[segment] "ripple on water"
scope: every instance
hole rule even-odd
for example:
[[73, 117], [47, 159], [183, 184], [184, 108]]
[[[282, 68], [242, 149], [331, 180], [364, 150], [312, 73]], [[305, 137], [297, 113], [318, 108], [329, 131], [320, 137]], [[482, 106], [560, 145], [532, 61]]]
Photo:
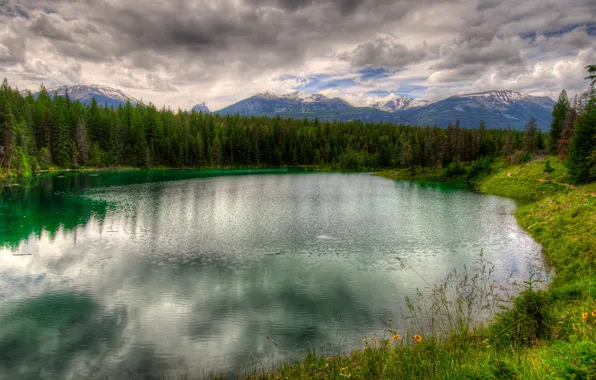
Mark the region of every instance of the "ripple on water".
[[[176, 375], [183, 371], [213, 370], [231, 375], [255, 363], [268, 366], [299, 357], [301, 353], [341, 342], [344, 349], [360, 347], [363, 335], [383, 332], [383, 321], [392, 320], [399, 329], [404, 297], [441, 280], [453, 267], [473, 266], [481, 250], [496, 266], [496, 276], [503, 280], [512, 272], [522, 279], [530, 269], [527, 260], [537, 258], [541, 248], [514, 222], [514, 203], [504, 198], [484, 196], [445, 185], [430, 186], [386, 180], [366, 175], [318, 174], [308, 175], [226, 177], [126, 185], [106, 180], [108, 186], [69, 190], [29, 199], [29, 203], [51, 198], [57, 206], [58, 197], [77, 197], [77, 219], [50, 233], [32, 231], [20, 246], [0, 249], [0, 349], [10, 344], [22, 351], [8, 361], [0, 360], [0, 373], [11, 378], [38, 379], [40, 373], [53, 373], [55, 378], [110, 378]], [[20, 261], [12, 257], [11, 253], [34, 253]], [[418, 273], [400, 266], [402, 259]], [[85, 206], [85, 199], [96, 203]], [[85, 207], [95, 210], [86, 215]]]

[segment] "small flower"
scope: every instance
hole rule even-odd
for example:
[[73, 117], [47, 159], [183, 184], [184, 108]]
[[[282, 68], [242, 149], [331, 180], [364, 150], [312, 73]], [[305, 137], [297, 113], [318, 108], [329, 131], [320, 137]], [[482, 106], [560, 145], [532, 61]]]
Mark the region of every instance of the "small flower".
[[418, 334], [417, 334], [413, 336], [413, 339], [418, 343], [422, 342], [423, 338]]
[[588, 318], [588, 313], [586, 312], [585, 311], [582, 315], [582, 319], [584, 319], [584, 320]]
[[388, 341], [387, 342], [388, 345], [392, 345], [392, 341], [390, 340]]
[[591, 313], [593, 317], [596, 317], [596, 310], [595, 310]]
[[400, 340], [401, 338], [401, 336], [399, 334], [395, 333], [392, 337], [393, 340]]

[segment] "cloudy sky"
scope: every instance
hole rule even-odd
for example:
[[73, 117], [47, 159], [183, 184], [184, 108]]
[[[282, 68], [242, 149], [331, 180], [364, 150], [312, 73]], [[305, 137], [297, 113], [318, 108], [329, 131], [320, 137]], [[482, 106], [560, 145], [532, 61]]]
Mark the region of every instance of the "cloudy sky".
[[374, 99], [399, 95], [435, 100], [454, 94], [495, 89], [508, 89], [555, 98], [564, 87], [572, 94], [586, 87], [584, 66], [596, 63], [596, 1], [590, 0], [295, 0], [61, 0], [0, 0], [0, 70], [13, 87], [36, 90], [42, 82], [48, 87], [59, 85], [94, 84], [116, 87], [146, 102], [185, 109], [205, 100], [212, 111], [259, 92], [268, 91], [281, 93], [294, 90], [342, 97], [358, 106]]

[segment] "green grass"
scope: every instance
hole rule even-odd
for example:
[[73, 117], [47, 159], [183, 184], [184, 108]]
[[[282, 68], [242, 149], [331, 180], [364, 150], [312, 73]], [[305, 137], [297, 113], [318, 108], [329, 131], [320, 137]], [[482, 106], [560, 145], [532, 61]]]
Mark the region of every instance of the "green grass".
[[[488, 274], [480, 269], [480, 275], [448, 280], [444, 284], [432, 287], [432, 292], [409, 301], [411, 322], [432, 315], [432, 321], [449, 321], [450, 334], [428, 333], [420, 344], [403, 335], [400, 340], [388, 340], [383, 337], [366, 337], [363, 348], [348, 354], [330, 356], [311, 354], [294, 363], [287, 363], [274, 370], [255, 369], [245, 377], [257, 379], [410, 379], [429, 378], [454, 379], [596, 379], [596, 318], [591, 315], [596, 307], [596, 182], [578, 188], [568, 184], [566, 167], [557, 157], [548, 157], [551, 169], [546, 166], [544, 158], [522, 165], [507, 165], [501, 161], [492, 162], [490, 169], [472, 178], [463, 173], [449, 177], [444, 169], [391, 170], [377, 174], [394, 179], [438, 180], [468, 180], [481, 192], [525, 201], [515, 214], [517, 220], [543, 247], [545, 258], [555, 271], [547, 290], [537, 290], [533, 281], [523, 284], [522, 290], [507, 308], [507, 302], [490, 301], [501, 310], [488, 324], [472, 325], [465, 316], [478, 312], [494, 293], [477, 295], [473, 298], [460, 296], [449, 302], [446, 293], [463, 283], [471, 289], [481, 289]], [[584, 312], [590, 313], [586, 319], [581, 318]]]

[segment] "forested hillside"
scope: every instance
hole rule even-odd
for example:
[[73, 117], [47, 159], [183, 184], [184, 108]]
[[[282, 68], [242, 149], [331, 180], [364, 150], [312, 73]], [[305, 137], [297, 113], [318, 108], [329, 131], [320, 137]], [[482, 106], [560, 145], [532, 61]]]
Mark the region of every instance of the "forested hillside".
[[239, 167], [312, 165], [350, 169], [423, 166], [432, 167], [444, 166], [454, 161], [470, 162], [482, 156], [509, 154], [522, 149], [532, 151], [546, 147], [543, 137], [531, 122], [527, 132], [508, 130], [487, 130], [482, 123], [476, 130], [462, 129], [457, 123], [445, 129], [434, 127], [421, 128], [387, 123], [375, 124], [357, 121], [347, 122], [325, 122], [279, 118], [228, 116], [158, 109], [152, 105], [127, 105], [117, 108], [103, 108], [94, 101], [87, 106], [62, 96], [51, 97], [42, 86], [38, 96], [23, 96], [5, 82], [0, 89], [0, 146], [4, 147], [0, 155], [0, 167], [9, 168], [22, 175], [38, 169], [46, 169], [54, 165], [64, 168], [132, 166], [143, 168], [154, 166], [181, 167]]
[[313, 166], [336, 169], [360, 170], [365, 169], [426, 167], [434, 169], [460, 163], [471, 163], [479, 158], [501, 156], [508, 162], [525, 162], [537, 153], [549, 151], [569, 158], [570, 172], [577, 182], [588, 182], [596, 177], [596, 154], [594, 150], [594, 110], [596, 106], [593, 89], [585, 93], [571, 105], [564, 90], [553, 110], [553, 121], [550, 134], [540, 133], [535, 119], [531, 117], [523, 131], [487, 129], [483, 121], [474, 129], [461, 128], [459, 121], [446, 127], [416, 127], [386, 123], [373, 124], [360, 121], [336, 122], [290, 118], [208, 114], [194, 111], [188, 112], [159, 109], [152, 105], [126, 103], [118, 108], [99, 106], [94, 99], [87, 105], [72, 100], [66, 91], [64, 96], [51, 96], [43, 86], [37, 95], [24, 96], [4, 82], [0, 88], [0, 165], [6, 172], [21, 175], [48, 168], [113, 167], [123, 166], [145, 168], [160, 166], [175, 168]]

